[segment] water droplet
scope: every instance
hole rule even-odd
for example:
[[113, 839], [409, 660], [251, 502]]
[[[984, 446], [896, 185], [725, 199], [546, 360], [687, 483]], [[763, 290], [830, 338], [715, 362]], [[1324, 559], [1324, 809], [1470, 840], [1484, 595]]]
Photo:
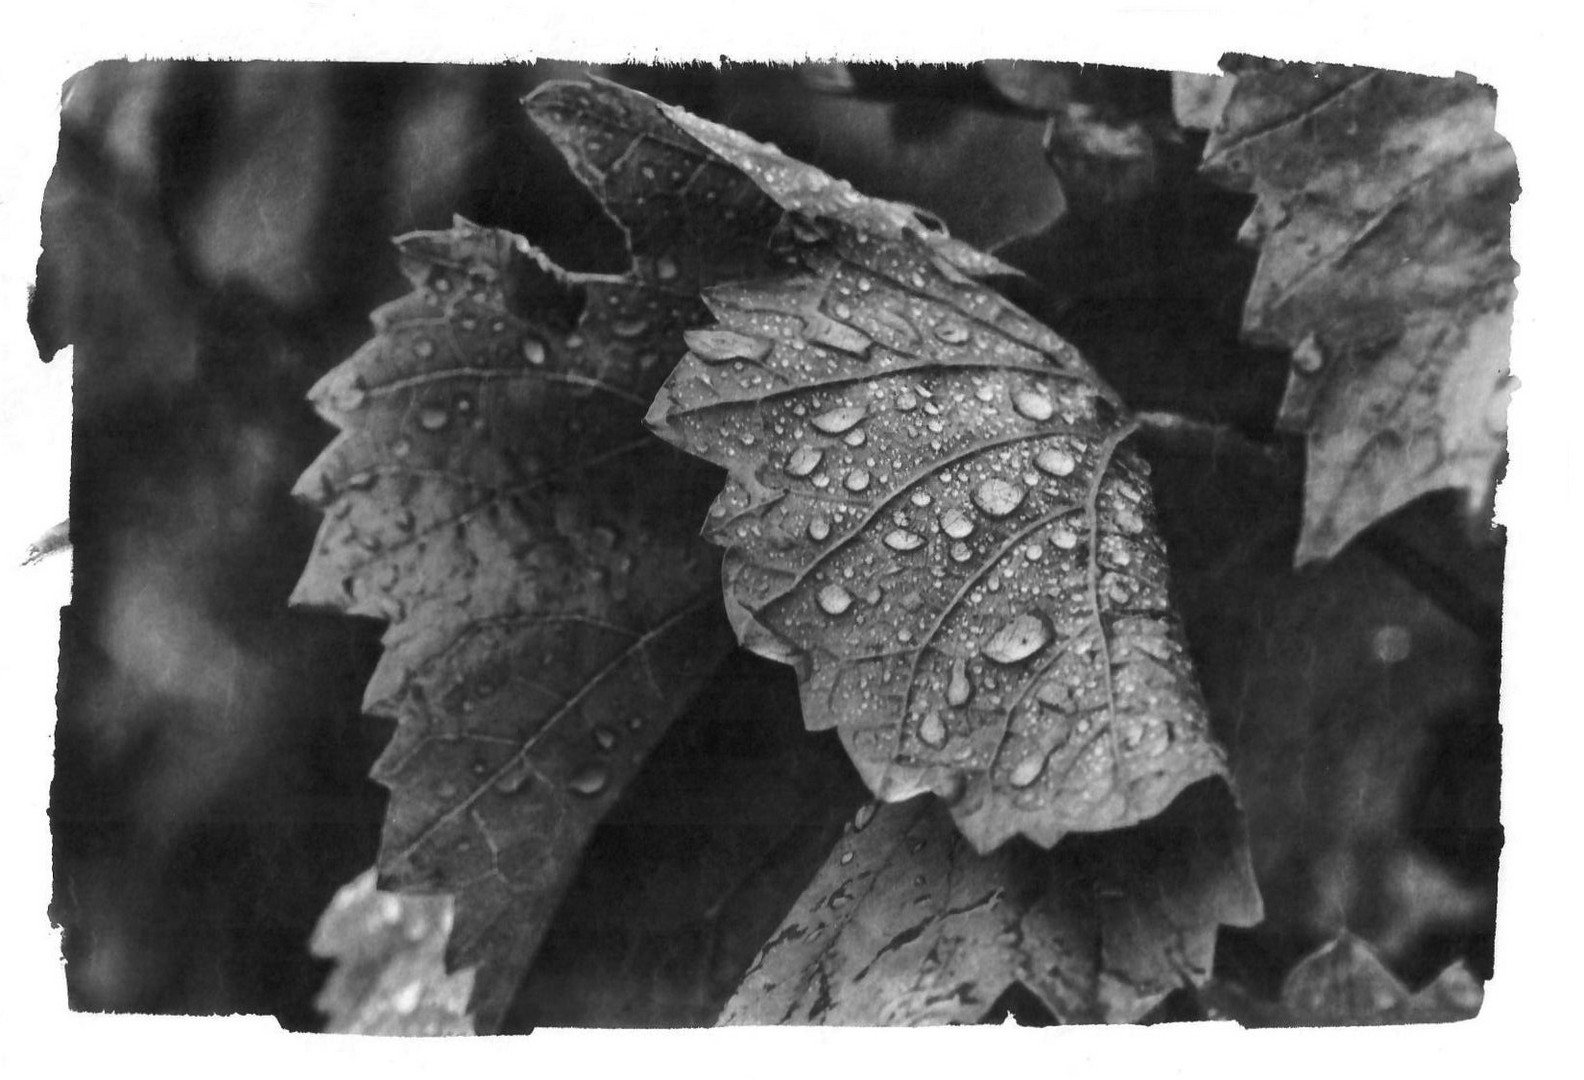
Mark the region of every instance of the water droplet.
[[655, 262], [655, 272], [658, 280], [664, 282], [673, 280], [679, 275], [679, 269], [672, 257], [661, 255]]
[[1025, 613], [1016, 617], [998, 630], [984, 646], [983, 653], [986, 658], [1002, 664], [1013, 664], [1028, 658], [1048, 644], [1052, 635], [1051, 628], [1042, 615], [1035, 613]]
[[742, 334], [732, 330], [715, 328], [690, 330], [683, 334], [688, 348], [705, 363], [718, 364], [738, 360], [762, 361], [771, 352], [773, 345], [771, 341]]
[[852, 824], [854, 832], [860, 832], [871, 822], [879, 806], [879, 802], [871, 801], [861, 805], [855, 813]]
[[965, 511], [957, 507], [953, 507], [944, 511], [940, 516], [940, 523], [943, 530], [951, 539], [960, 540], [971, 535], [975, 527], [973, 520]]
[[817, 595], [817, 601], [822, 610], [833, 616], [841, 615], [851, 607], [853, 600], [851, 593], [844, 587], [834, 582], [823, 587]]
[[1036, 752], [1025, 757], [1015, 766], [1008, 777], [1009, 784], [1016, 788], [1027, 788], [1035, 782], [1044, 770], [1046, 758], [1043, 754]]
[[1371, 650], [1376, 659], [1382, 664], [1395, 664], [1403, 662], [1410, 656], [1412, 648], [1412, 637], [1407, 628], [1399, 625], [1389, 625], [1378, 628], [1371, 637]]
[[513, 763], [512, 767], [495, 782], [494, 788], [500, 795], [513, 795], [519, 792], [526, 786], [532, 775], [532, 771], [524, 760], [520, 759]]
[[609, 751], [616, 745], [618, 736], [609, 727], [599, 726], [593, 730], [592, 737], [597, 746], [602, 750]]
[[1118, 511], [1115, 520], [1123, 532], [1136, 535], [1143, 530], [1143, 521], [1137, 512], [1125, 508]]
[[1059, 549], [1070, 550], [1076, 546], [1079, 538], [1075, 532], [1066, 526], [1060, 526], [1052, 533], [1052, 541]]
[[912, 493], [910, 499], [913, 504], [918, 507], [928, 507], [933, 499], [927, 491], [917, 490]]
[[844, 483], [848, 490], [857, 493], [866, 490], [870, 483], [870, 473], [865, 469], [859, 468], [851, 471], [845, 478]]
[[903, 390], [896, 399], [895, 405], [898, 410], [904, 412], [909, 412], [915, 409], [919, 403], [918, 397], [911, 391]]
[[858, 447], [863, 445], [866, 441], [866, 432], [861, 428], [857, 428], [849, 432], [844, 438], [845, 444], [851, 447]]
[[946, 701], [954, 707], [963, 707], [971, 699], [974, 688], [968, 673], [966, 659], [959, 657], [953, 663], [946, 691]]
[[1027, 559], [1032, 562], [1036, 562], [1041, 560], [1045, 551], [1042, 546], [1038, 544], [1030, 544], [1025, 550], [1024, 554]]
[[958, 562], [967, 562], [971, 557], [971, 550], [966, 543], [959, 541], [954, 543], [950, 551], [952, 558]]
[[1043, 421], [1050, 419], [1055, 410], [1052, 400], [1043, 393], [1035, 390], [1024, 389], [1014, 393], [1013, 404], [1017, 412], [1030, 420]]
[[1326, 355], [1315, 333], [1310, 333], [1297, 345], [1292, 354], [1293, 367], [1300, 373], [1306, 375], [1313, 375], [1320, 371], [1326, 361]]
[[596, 796], [604, 790], [609, 780], [608, 766], [601, 762], [595, 762], [586, 766], [574, 775], [568, 783], [568, 788], [575, 793], [589, 797]]
[[841, 865], [849, 865], [853, 860], [856, 854], [850, 850], [843, 853], [840, 857], [839, 861]]
[[412, 1014], [417, 1008], [421, 1001], [423, 988], [421, 980], [413, 980], [394, 994], [391, 999], [391, 1007], [397, 1013], [404, 1016]]
[[543, 365], [546, 359], [546, 351], [543, 343], [532, 337], [525, 337], [521, 343], [520, 350], [523, 357], [529, 364], [536, 366]]
[[844, 302], [839, 302], [834, 305], [834, 314], [840, 319], [846, 320], [852, 317], [852, 310], [850, 305]]
[[887, 533], [883, 541], [887, 547], [899, 552], [907, 552], [916, 550], [924, 544], [924, 538], [918, 534], [904, 529], [898, 528]]
[[633, 317], [614, 321], [611, 325], [611, 331], [616, 337], [629, 340], [640, 337], [648, 331], [649, 327], [648, 321], [641, 317]]
[[961, 344], [969, 339], [969, 330], [961, 323], [954, 321], [946, 321], [935, 326], [934, 333], [940, 340], [948, 344]]
[[932, 748], [939, 748], [945, 744], [947, 734], [943, 719], [938, 712], [932, 710], [924, 715], [918, 725], [918, 735], [921, 741]]
[[982, 482], [973, 492], [973, 502], [985, 513], [994, 517], [1003, 517], [1013, 512], [1023, 501], [1026, 491], [1018, 485], [999, 478], [992, 477]]
[[817, 448], [805, 445], [797, 448], [790, 456], [784, 470], [793, 477], [805, 477], [811, 474], [820, 464], [824, 456], [824, 452]]
[[446, 427], [449, 421], [449, 414], [443, 407], [429, 405], [420, 409], [418, 416], [419, 425], [424, 429], [431, 432], [438, 431]]
[[393, 455], [398, 458], [405, 458], [410, 454], [412, 447], [411, 442], [405, 438], [399, 438], [391, 445], [391, 450]]
[[980, 402], [989, 403], [995, 399], [995, 390], [990, 385], [986, 384], [978, 387], [975, 392], [975, 396]]
[[422, 360], [426, 360], [432, 357], [435, 351], [435, 346], [433, 342], [426, 338], [420, 338], [414, 344], [414, 353]]
[[847, 432], [866, 417], [866, 409], [861, 406], [842, 406], [828, 411], [813, 418], [811, 422], [815, 428], [828, 434], [837, 435]]
[[824, 541], [830, 534], [830, 524], [828, 520], [819, 516], [810, 521], [807, 532], [810, 538], [816, 541]]
[[628, 724], [630, 730], [636, 732], [641, 730], [646, 722], [642, 716], [635, 716], [629, 719]]
[[1061, 449], [1054, 447], [1046, 447], [1035, 457], [1035, 465], [1043, 471], [1053, 476], [1062, 477], [1070, 475], [1076, 467], [1076, 462], [1072, 455]]

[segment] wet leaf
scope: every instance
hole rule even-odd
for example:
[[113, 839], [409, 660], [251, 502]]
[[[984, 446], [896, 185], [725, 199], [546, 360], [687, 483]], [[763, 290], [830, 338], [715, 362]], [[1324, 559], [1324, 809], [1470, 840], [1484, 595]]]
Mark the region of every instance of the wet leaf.
[[313, 389], [314, 404], [343, 432], [299, 481], [297, 493], [324, 508], [327, 517], [293, 600], [389, 620], [385, 652], [366, 694], [365, 710], [398, 719], [396, 733], [373, 774], [393, 792], [379, 861], [383, 884], [407, 890], [451, 892], [458, 900], [447, 962], [481, 965], [473, 1008], [482, 1031], [497, 1025], [594, 828], [669, 723], [731, 646], [716, 598], [718, 562], [696, 533], [711, 484], [708, 472], [656, 441], [641, 427], [644, 408], [682, 350], [681, 332], [706, 318], [697, 293], [703, 283], [761, 273], [769, 257], [765, 238], [784, 213], [752, 183], [666, 122], [649, 99], [609, 84], [553, 83], [528, 98], [529, 112], [628, 235], [634, 262], [625, 276], [566, 274], [520, 237], [458, 221], [450, 231], [409, 234], [397, 242], [413, 291], [375, 313], [376, 337]]
[[[814, 731], [836, 727], [873, 792], [890, 802], [932, 790], [951, 801], [958, 824], [977, 849], [986, 852], [1019, 832], [1048, 847], [1068, 831], [1118, 828], [1153, 816], [1194, 780], [1224, 773], [1166, 592], [1166, 567], [1144, 466], [1124, 441], [1132, 429], [1114, 396], [1073, 348], [969, 276], [988, 266], [843, 191], [799, 206], [820, 218], [793, 274], [713, 289], [705, 295], [719, 325], [687, 335], [690, 350], [656, 400], [648, 419], [664, 438], [728, 469], [727, 487], [712, 509], [705, 534], [724, 546], [727, 608], [745, 645], [798, 667], [806, 723]], [[778, 165], [736, 138], [727, 146], [757, 180], [791, 203], [806, 189], [785, 180], [800, 167]]]
[[1260, 261], [1244, 312], [1243, 331], [1252, 342], [1290, 348], [1293, 366], [1278, 425], [1308, 437], [1304, 528], [1295, 558], [1299, 564], [1330, 557], [1366, 526], [1426, 492], [1450, 487], [1465, 491], [1471, 514], [1486, 506], [1503, 453], [1515, 266], [1510, 253], [1510, 205], [1519, 190], [1512, 149], [1494, 130], [1494, 93], [1469, 77], [1433, 78], [1367, 69], [1231, 58], [1223, 64], [1236, 81], [1205, 152], [1204, 172], [1228, 186], [1251, 190], [1259, 199], [1242, 237], [1261, 246]]
[[450, 898], [406, 895], [377, 890], [375, 870], [371, 868], [340, 889], [315, 928], [310, 948], [314, 954], [337, 962], [314, 1005], [327, 1016], [325, 1031], [335, 1033], [393, 1035], [442, 1035], [475, 1033], [466, 1009], [475, 976], [472, 968], [448, 975], [443, 961], [446, 942], [454, 920]]
[[803, 896], [761, 952], [721, 1018], [727, 1024], [805, 1023], [863, 1025], [977, 1022], [1015, 981], [1028, 988], [1062, 1023], [1131, 1022], [1141, 1017], [1175, 988], [1202, 983], [1211, 970], [1218, 924], [1250, 925], [1261, 915], [1239, 816], [1223, 785], [1200, 785], [1151, 823], [1101, 837], [1071, 837], [1049, 853], [1025, 844], [1009, 844], [989, 855], [976, 854], [935, 800], [919, 799], [900, 805], [864, 804]]
[[1449, 965], [1430, 983], [1413, 993], [1385, 966], [1367, 941], [1345, 930], [1301, 960], [1285, 978], [1278, 1002], [1260, 1002], [1230, 985], [1216, 982], [1199, 993], [1211, 1017], [1230, 1017], [1247, 1026], [1313, 1027], [1455, 1022], [1475, 1018], [1483, 1003], [1483, 987], [1462, 961]]

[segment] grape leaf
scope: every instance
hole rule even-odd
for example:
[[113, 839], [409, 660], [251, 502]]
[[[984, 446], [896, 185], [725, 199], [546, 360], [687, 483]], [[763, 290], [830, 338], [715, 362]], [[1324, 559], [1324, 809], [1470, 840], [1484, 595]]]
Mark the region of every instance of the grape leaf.
[[1469, 77], [1434, 78], [1351, 67], [1281, 63], [1234, 57], [1222, 62], [1235, 84], [1205, 150], [1203, 171], [1225, 185], [1252, 191], [1259, 198], [1242, 236], [1262, 249], [1242, 321], [1248, 340], [1292, 350], [1292, 371], [1277, 425], [1308, 437], [1304, 523], [1296, 563], [1328, 558], [1368, 525], [1429, 490], [1462, 488], [1472, 513], [1487, 504], [1503, 454], [1515, 264], [1510, 253], [1510, 205], [1518, 191], [1512, 147], [1494, 131], [1494, 94]]
[[1014, 981], [1024, 984], [1062, 1023], [1137, 1021], [1174, 988], [1203, 982], [1210, 973], [1218, 924], [1250, 925], [1261, 916], [1239, 815], [1224, 785], [1200, 785], [1150, 823], [1100, 837], [1071, 837], [1049, 853], [1026, 844], [1009, 844], [986, 856], [975, 853], [934, 799], [919, 799], [900, 805], [864, 804], [812, 883], [762, 950], [721, 1017], [725, 1024], [803, 1023], [885, 1025], [976, 1022]]
[[1279, 1001], [1273, 1003], [1256, 1000], [1234, 986], [1216, 980], [1199, 991], [1200, 1000], [1212, 1018], [1232, 1018], [1249, 1027], [1345, 1026], [1456, 1022], [1476, 1017], [1483, 1002], [1483, 986], [1463, 962], [1456, 962], [1443, 969], [1433, 981], [1417, 991], [1410, 991], [1385, 965], [1367, 941], [1345, 930], [1298, 962], [1284, 980]]
[[622, 276], [566, 274], [520, 237], [459, 222], [449, 231], [414, 233], [397, 241], [413, 292], [374, 313], [376, 337], [314, 387], [314, 404], [343, 431], [299, 481], [297, 492], [326, 510], [326, 520], [293, 600], [387, 619], [386, 650], [365, 696], [366, 711], [397, 718], [397, 731], [373, 772], [392, 792], [380, 859], [381, 883], [403, 889], [450, 892], [458, 898], [447, 962], [480, 965], [472, 1008], [482, 1031], [496, 1027], [598, 820], [731, 643], [716, 600], [718, 561], [695, 532], [712, 482], [705, 470], [651, 438], [641, 426], [644, 409], [682, 348], [681, 330], [704, 321], [699, 286], [722, 278], [752, 277], [776, 260], [765, 240], [784, 212], [755, 185], [666, 122], [649, 99], [606, 83], [550, 83], [528, 97], [527, 110], [627, 234], [633, 266]]
[[314, 1005], [327, 1016], [326, 1031], [335, 1033], [401, 1035], [474, 1034], [466, 1009], [475, 977], [472, 968], [447, 974], [443, 954], [453, 922], [452, 901], [446, 897], [401, 895], [377, 890], [375, 869], [369, 869], [339, 890], [316, 927], [309, 947], [314, 954], [337, 962]]
[[[814, 730], [836, 727], [872, 791], [888, 802], [931, 790], [951, 801], [959, 826], [980, 852], [1020, 833], [1048, 847], [1067, 831], [1114, 829], [1154, 816], [1189, 783], [1225, 772], [1166, 593], [1166, 569], [1143, 463], [1123, 442], [1132, 429], [1114, 395], [1071, 347], [969, 276], [992, 268], [845, 193], [844, 198], [801, 203], [813, 226], [795, 273], [706, 292], [718, 326], [688, 332], [689, 351], [656, 399], [648, 420], [662, 437], [729, 470], [726, 488], [712, 509], [705, 534], [725, 547], [726, 605], [744, 645], [798, 667], [806, 725]], [[734, 155], [767, 188], [808, 170], [767, 150]]]

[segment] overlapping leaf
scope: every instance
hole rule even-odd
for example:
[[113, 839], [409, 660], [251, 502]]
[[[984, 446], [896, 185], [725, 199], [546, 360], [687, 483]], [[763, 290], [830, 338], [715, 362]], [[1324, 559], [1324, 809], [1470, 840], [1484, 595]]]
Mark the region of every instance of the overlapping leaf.
[[682, 349], [681, 331], [702, 321], [701, 284], [764, 272], [768, 236], [784, 212], [755, 185], [669, 124], [648, 99], [605, 83], [541, 87], [528, 110], [628, 234], [634, 266], [620, 277], [565, 274], [519, 237], [458, 222], [449, 232], [416, 233], [397, 242], [414, 291], [375, 313], [376, 337], [314, 388], [313, 401], [343, 432], [299, 482], [298, 492], [326, 509], [326, 521], [294, 599], [391, 620], [385, 652], [365, 697], [367, 711], [398, 718], [397, 732], [374, 772], [393, 792], [380, 859], [382, 881], [399, 888], [455, 893], [458, 902], [448, 962], [481, 965], [473, 1008], [482, 1030], [496, 1025], [596, 822], [731, 642], [718, 613], [716, 558], [696, 536], [709, 479], [642, 429], [643, 410]]
[[[817, 218], [819, 241], [800, 248], [800, 269], [780, 278], [714, 288], [706, 297], [719, 325], [688, 333], [690, 350], [655, 402], [649, 421], [664, 438], [728, 469], [727, 487], [711, 511], [706, 535], [725, 546], [727, 608], [745, 645], [798, 666], [806, 724], [815, 729], [837, 728], [872, 790], [889, 802], [932, 790], [951, 801], [958, 825], [981, 852], [1020, 832], [1048, 847], [1067, 831], [1118, 828], [1155, 815], [1188, 783], [1224, 772], [1166, 593], [1166, 561], [1155, 528], [1145, 465], [1123, 442], [1132, 428], [1113, 395], [1073, 349], [968, 275], [991, 268], [912, 229], [886, 228], [887, 216], [848, 196], [801, 208]], [[767, 188], [793, 167], [745, 150], [735, 157]]]
[[1259, 196], [1243, 235], [1261, 245], [1261, 258], [1244, 314], [1244, 333], [1253, 341], [1292, 349], [1292, 374], [1278, 424], [1308, 438], [1305, 523], [1296, 558], [1301, 563], [1331, 556], [1363, 528], [1423, 493], [1442, 488], [1461, 488], [1475, 509], [1487, 503], [1504, 448], [1508, 356], [1516, 269], [1509, 248], [1510, 204], [1518, 192], [1512, 148], [1494, 131], [1494, 94], [1468, 77], [1433, 78], [1357, 68], [1277, 63], [1235, 57], [1223, 64], [1236, 81], [1204, 154], [1206, 174]]
[[864, 805], [814, 880], [761, 952], [723, 1014], [722, 1023], [915, 1024], [976, 1022], [1015, 981], [1024, 984], [1062, 1023], [1127, 1022], [1138, 1019], [1174, 988], [1202, 982], [1209, 974], [1219, 924], [1250, 925], [1261, 916], [1239, 817], [1222, 785], [1199, 785], [1158, 819], [1122, 833], [1070, 839], [1048, 853], [1026, 844], [1008, 844], [989, 856], [977, 855], [934, 800]]
[[443, 956], [453, 921], [452, 901], [448, 897], [404, 895], [377, 890], [375, 869], [371, 869], [341, 888], [317, 924], [310, 946], [314, 954], [337, 962], [314, 1004], [327, 1017], [326, 1030], [334, 1033], [404, 1035], [474, 1034], [472, 1022], [466, 1011], [474, 979], [472, 968], [448, 975]]

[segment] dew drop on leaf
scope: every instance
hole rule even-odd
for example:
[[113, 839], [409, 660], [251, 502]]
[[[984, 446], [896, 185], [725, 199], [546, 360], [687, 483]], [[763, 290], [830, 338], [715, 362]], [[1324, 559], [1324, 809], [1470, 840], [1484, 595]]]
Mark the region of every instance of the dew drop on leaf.
[[684, 338], [690, 350], [707, 363], [718, 364], [738, 360], [761, 361], [768, 355], [772, 348], [772, 342], [725, 329], [696, 329], [685, 332]]
[[954, 707], [960, 707], [968, 703], [973, 693], [973, 685], [969, 676], [965, 659], [960, 657], [953, 662], [946, 691], [946, 701]]
[[445, 409], [437, 406], [425, 406], [420, 411], [418, 417], [419, 424], [424, 430], [433, 432], [441, 430], [446, 427], [449, 421], [449, 414]]
[[822, 517], [815, 517], [809, 523], [807, 530], [809, 537], [816, 541], [824, 541], [830, 535], [830, 524], [828, 520]]
[[968, 340], [970, 331], [960, 322], [952, 321], [945, 321], [938, 324], [934, 329], [934, 333], [940, 340], [949, 344], [960, 344]]
[[973, 493], [973, 502], [985, 513], [993, 517], [1004, 517], [1015, 511], [1024, 499], [1025, 491], [1018, 485], [999, 478], [992, 477], [984, 481], [976, 487]]
[[1033, 784], [1043, 772], [1046, 759], [1044, 755], [1039, 753], [1031, 753], [1020, 761], [1013, 769], [1008, 777], [1008, 781], [1014, 788], [1026, 788]]
[[916, 550], [924, 544], [924, 538], [918, 534], [904, 529], [898, 528], [887, 533], [883, 541], [887, 547], [899, 552], [907, 552]]
[[842, 406], [828, 411], [813, 418], [811, 422], [819, 430], [828, 434], [837, 435], [845, 433], [864, 419], [866, 415], [866, 409], [861, 406]]
[[857, 493], [866, 490], [870, 483], [870, 473], [865, 469], [859, 468], [851, 471], [845, 478], [844, 483], [848, 490]]
[[861, 832], [872, 820], [880, 803], [873, 801], [869, 801], [861, 805], [855, 813], [852, 824], [854, 832]]
[[1061, 449], [1054, 447], [1046, 447], [1036, 456], [1035, 463], [1038, 468], [1052, 476], [1063, 477], [1070, 475], [1076, 467], [1076, 462], [1072, 455]]
[[967, 513], [960, 508], [954, 507], [946, 510], [940, 515], [940, 525], [947, 536], [955, 540], [961, 540], [971, 535], [975, 527], [974, 523]]
[[609, 771], [606, 765], [596, 761], [584, 767], [573, 776], [567, 785], [570, 790], [580, 795], [591, 797], [598, 795], [604, 790], [609, 780]]
[[986, 658], [1002, 664], [1014, 664], [1026, 659], [1044, 647], [1051, 640], [1051, 628], [1042, 615], [1034, 613], [1025, 613], [1018, 616], [999, 629], [984, 646], [983, 653]]
[[1023, 389], [1015, 393], [1013, 399], [1014, 408], [1026, 418], [1036, 421], [1049, 420], [1054, 413], [1054, 404], [1048, 396], [1035, 390]]
[[937, 711], [931, 710], [921, 719], [918, 729], [918, 734], [921, 741], [934, 748], [940, 748], [946, 742], [946, 730], [943, 720]]
[[825, 453], [818, 448], [804, 445], [797, 448], [790, 457], [785, 467], [785, 471], [792, 476], [801, 478], [810, 475], [819, 465], [823, 459]]
[[825, 586], [818, 592], [817, 601], [821, 609], [830, 615], [834, 616], [843, 614], [851, 607], [853, 600], [851, 593], [841, 585], [833, 583]]

